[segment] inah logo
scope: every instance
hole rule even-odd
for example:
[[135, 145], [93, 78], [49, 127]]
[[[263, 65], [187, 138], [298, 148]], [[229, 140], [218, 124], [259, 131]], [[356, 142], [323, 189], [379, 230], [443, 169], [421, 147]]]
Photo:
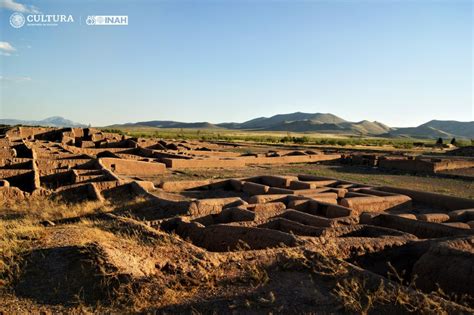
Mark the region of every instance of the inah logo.
[[22, 13], [14, 12], [10, 17], [10, 25], [15, 28], [21, 28], [25, 23], [25, 18], [23, 14]]
[[89, 25], [94, 25], [95, 23], [95, 16], [88, 16], [86, 20], [86, 24]]
[[128, 25], [128, 16], [88, 16], [86, 20], [86, 24], [89, 25], [103, 26], [112, 25]]

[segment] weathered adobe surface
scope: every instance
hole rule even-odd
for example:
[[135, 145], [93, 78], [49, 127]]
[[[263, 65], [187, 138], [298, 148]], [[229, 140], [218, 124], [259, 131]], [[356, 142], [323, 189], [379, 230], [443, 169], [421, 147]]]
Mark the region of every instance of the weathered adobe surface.
[[[118, 207], [111, 213], [102, 213], [42, 223], [48, 226], [24, 257], [13, 287], [16, 294], [42, 305], [112, 304], [125, 301], [147, 305], [142, 311], [181, 311], [197, 307], [203, 311], [247, 311], [248, 303], [257, 310], [278, 308], [283, 312], [310, 312], [341, 313], [341, 298], [331, 294], [339, 281], [348, 277], [364, 278], [369, 288], [375, 290], [380, 281], [405, 291], [411, 298], [425, 294], [428, 299], [440, 299], [431, 294], [439, 286], [448, 294], [466, 294], [472, 297], [472, 264], [474, 256], [472, 248], [474, 231], [468, 223], [473, 221], [474, 200], [388, 187], [374, 187], [336, 179], [304, 174], [296, 176], [259, 176], [218, 180], [172, 182], [163, 180], [159, 185], [135, 179], [140, 173], [167, 172], [154, 150], [179, 156], [181, 148], [188, 158], [178, 160], [193, 161], [194, 153], [186, 155], [186, 150], [208, 152], [196, 143], [124, 139], [93, 130], [74, 129], [61, 131], [37, 129], [12, 133], [12, 137], [26, 135], [30, 138], [18, 147], [27, 158], [1, 160], [5, 176], [0, 183], [0, 197], [21, 200], [41, 195], [63, 198], [73, 203], [88, 200], [119, 203], [139, 197], [141, 202], [135, 207]], [[473, 311], [443, 298], [441, 304], [455, 313]], [[389, 280], [389, 263], [405, 277], [401, 285]], [[391, 306], [377, 306], [378, 313], [386, 307], [393, 313], [404, 311], [396, 303]], [[415, 281], [422, 293], [404, 285], [411, 280]], [[97, 143], [95, 148], [82, 149], [83, 141]], [[170, 290], [178, 294], [177, 299], [165, 299]], [[347, 271], [331, 276], [327, 275], [340, 269], [336, 265]], [[96, 157], [106, 150], [114, 154]], [[291, 159], [308, 156], [290, 154]], [[209, 150], [218, 150], [220, 146], [210, 146]], [[135, 150], [142, 145], [148, 150]], [[444, 271], [449, 262], [454, 266]], [[150, 151], [149, 157], [139, 154]], [[127, 148], [113, 147], [119, 143]]]

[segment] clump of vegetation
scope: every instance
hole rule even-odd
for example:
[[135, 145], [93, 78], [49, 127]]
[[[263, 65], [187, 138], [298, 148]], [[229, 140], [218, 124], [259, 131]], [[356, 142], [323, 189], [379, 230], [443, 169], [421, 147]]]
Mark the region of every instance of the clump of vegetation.
[[[415, 147], [428, 147], [436, 145], [436, 141], [405, 138], [386, 138], [357, 136], [335, 137], [322, 137], [317, 134], [292, 135], [291, 132], [282, 137], [278, 132], [273, 133], [253, 131], [237, 131], [206, 129], [169, 129], [163, 128], [161, 129], [151, 128], [121, 129], [101, 129], [105, 132], [114, 132], [133, 137], [152, 138], [192, 140], [211, 141], [240, 142], [249, 142], [271, 144], [284, 144], [334, 146], [338, 146], [342, 147], [349, 146], [364, 146], [377, 147], [390, 146], [399, 149], [411, 149]], [[469, 145], [469, 141], [457, 140], [455, 145], [460, 146]]]
[[39, 221], [42, 220], [53, 220], [81, 216], [94, 213], [111, 211], [110, 205], [95, 201], [90, 201], [79, 203], [68, 203], [60, 199], [52, 199], [40, 197], [32, 198], [21, 201], [15, 200], [4, 200], [0, 201], [0, 213], [4, 216], [8, 216]]
[[101, 128], [102, 133], [103, 132], [110, 133], [115, 133], [121, 135], [127, 135], [127, 133], [120, 129], [108, 128]]
[[32, 240], [36, 239], [39, 235], [42, 228], [31, 219], [23, 219], [21, 220], [0, 220], [0, 287], [7, 286], [12, 283], [16, 274], [17, 274], [21, 264], [21, 258], [22, 254], [28, 251]]

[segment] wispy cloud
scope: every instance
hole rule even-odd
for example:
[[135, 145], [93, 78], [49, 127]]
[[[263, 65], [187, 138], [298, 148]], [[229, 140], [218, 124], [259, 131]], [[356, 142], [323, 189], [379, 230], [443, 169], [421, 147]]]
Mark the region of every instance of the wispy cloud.
[[41, 13], [38, 8], [32, 5], [27, 5], [15, 2], [14, 0], [0, 0], [0, 8], [4, 8], [8, 10], [20, 12], [25, 13], [29, 13], [36, 14]]
[[0, 41], [0, 56], [11, 56], [11, 53], [17, 50], [16, 49], [16, 48], [11, 45], [10, 43], [6, 42]]
[[28, 76], [9, 77], [8, 77], [0, 76], [0, 82], [6, 82], [19, 83], [23, 82], [32, 81], [32, 78]]
[[6, 52], [12, 52], [16, 51], [16, 47], [15, 49], [9, 42], [0, 41], [0, 50]]

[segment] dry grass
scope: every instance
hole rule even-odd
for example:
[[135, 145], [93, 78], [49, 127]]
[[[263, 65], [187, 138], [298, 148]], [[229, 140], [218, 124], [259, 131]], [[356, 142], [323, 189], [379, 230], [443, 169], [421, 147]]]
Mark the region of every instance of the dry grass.
[[[460, 303], [461, 297], [457, 300], [446, 296], [441, 292], [437, 295], [427, 295], [416, 289], [413, 283], [402, 285], [402, 277], [394, 270], [390, 280], [369, 281], [359, 274], [350, 272], [350, 268], [339, 256], [339, 250], [336, 245], [321, 238], [321, 250], [306, 250], [302, 248], [291, 248], [283, 246], [278, 249], [277, 270], [307, 272], [315, 282], [328, 281], [335, 287], [333, 294], [347, 311], [363, 314], [378, 312], [386, 307], [404, 312], [413, 312], [423, 314], [447, 314], [445, 299]], [[231, 287], [243, 283], [223, 281], [230, 278], [239, 278], [247, 286], [247, 290], [256, 292], [274, 281], [273, 270], [263, 261], [243, 261], [236, 264], [228, 262], [228, 269], [221, 267], [203, 271], [207, 276], [193, 275], [177, 270], [164, 276], [121, 282], [117, 285], [113, 277], [103, 278], [109, 282], [100, 285], [106, 290], [114, 290], [106, 294], [111, 297], [112, 305], [85, 306], [79, 295], [76, 306], [85, 311], [110, 310], [128, 312], [138, 312], [151, 308], [182, 304], [193, 299], [203, 292], [222, 290], [227, 284]], [[40, 198], [11, 204], [7, 201], [0, 202], [0, 218], [5, 216], [5, 220], [0, 220], [0, 286], [8, 286], [14, 281], [22, 262], [21, 258], [48, 229], [39, 224], [43, 220], [55, 220], [117, 210], [117, 205], [88, 202], [77, 204], [65, 204], [59, 201]], [[185, 257], [195, 254], [185, 251], [175, 236], [158, 232], [142, 222], [108, 213], [100, 220], [84, 218], [71, 225], [64, 226], [64, 230], [77, 229], [84, 242], [96, 241], [112, 242], [120, 239], [126, 248], [135, 248], [138, 252], [151, 248], [155, 250], [170, 249], [183, 252], [183, 256], [170, 255], [185, 267], [196, 264]], [[245, 300], [249, 308], [261, 306], [272, 306], [278, 304], [279, 292], [275, 291], [255, 296], [255, 299]], [[120, 209], [131, 208], [144, 200], [137, 199], [120, 205]], [[242, 241], [237, 248], [244, 253], [250, 247]]]
[[0, 287], [7, 286], [12, 282], [20, 267], [22, 254], [28, 251], [31, 247], [31, 242], [38, 238], [41, 233], [41, 227], [29, 219], [24, 219], [20, 220], [12, 220], [8, 221], [0, 220]]
[[7, 218], [28, 218], [34, 220], [53, 220], [83, 216], [89, 214], [111, 211], [110, 205], [91, 201], [79, 203], [76, 204], [63, 202], [64, 201], [38, 197], [19, 201], [17, 200], [6, 200], [0, 201], [0, 216]]
[[447, 295], [440, 288], [438, 291], [427, 294], [416, 287], [416, 276], [408, 284], [404, 279], [403, 275], [399, 274], [393, 266], [389, 264], [391, 271], [389, 274], [389, 280], [382, 280], [376, 285], [359, 276], [351, 276], [337, 282], [337, 284], [333, 292], [337, 298], [341, 301], [346, 310], [362, 314], [374, 313], [379, 307], [388, 306], [398, 308], [400, 312], [406, 313], [427, 314], [450, 314], [449, 303], [453, 303], [470, 308], [472, 301], [468, 295], [463, 296]]
[[406, 287], [381, 280], [377, 286], [369, 285], [365, 279], [357, 277], [352, 277], [338, 282], [334, 290], [334, 294], [341, 300], [346, 310], [362, 314], [367, 314], [373, 312], [380, 307], [386, 306], [395, 307], [404, 313], [429, 314], [447, 314], [450, 312], [446, 308], [446, 304], [441, 299], [433, 298], [418, 290], [416, 288]]
[[[114, 211], [114, 205], [108, 203], [92, 202], [92, 201], [75, 204], [66, 203], [59, 200], [55, 200], [42, 197], [38, 197], [20, 201], [16, 200], [0, 200], [0, 286], [7, 286], [11, 283], [21, 264], [21, 257], [32, 248], [33, 242], [39, 238], [41, 234], [47, 230], [39, 222], [46, 220], [53, 221], [68, 218], [80, 217], [92, 214]], [[134, 230], [132, 236], [129, 232], [130, 239], [136, 240], [145, 238], [139, 231]], [[122, 207], [131, 206], [142, 201], [138, 199], [121, 206]], [[81, 224], [97, 225], [93, 222], [86, 223], [87, 220], [83, 219]]]

